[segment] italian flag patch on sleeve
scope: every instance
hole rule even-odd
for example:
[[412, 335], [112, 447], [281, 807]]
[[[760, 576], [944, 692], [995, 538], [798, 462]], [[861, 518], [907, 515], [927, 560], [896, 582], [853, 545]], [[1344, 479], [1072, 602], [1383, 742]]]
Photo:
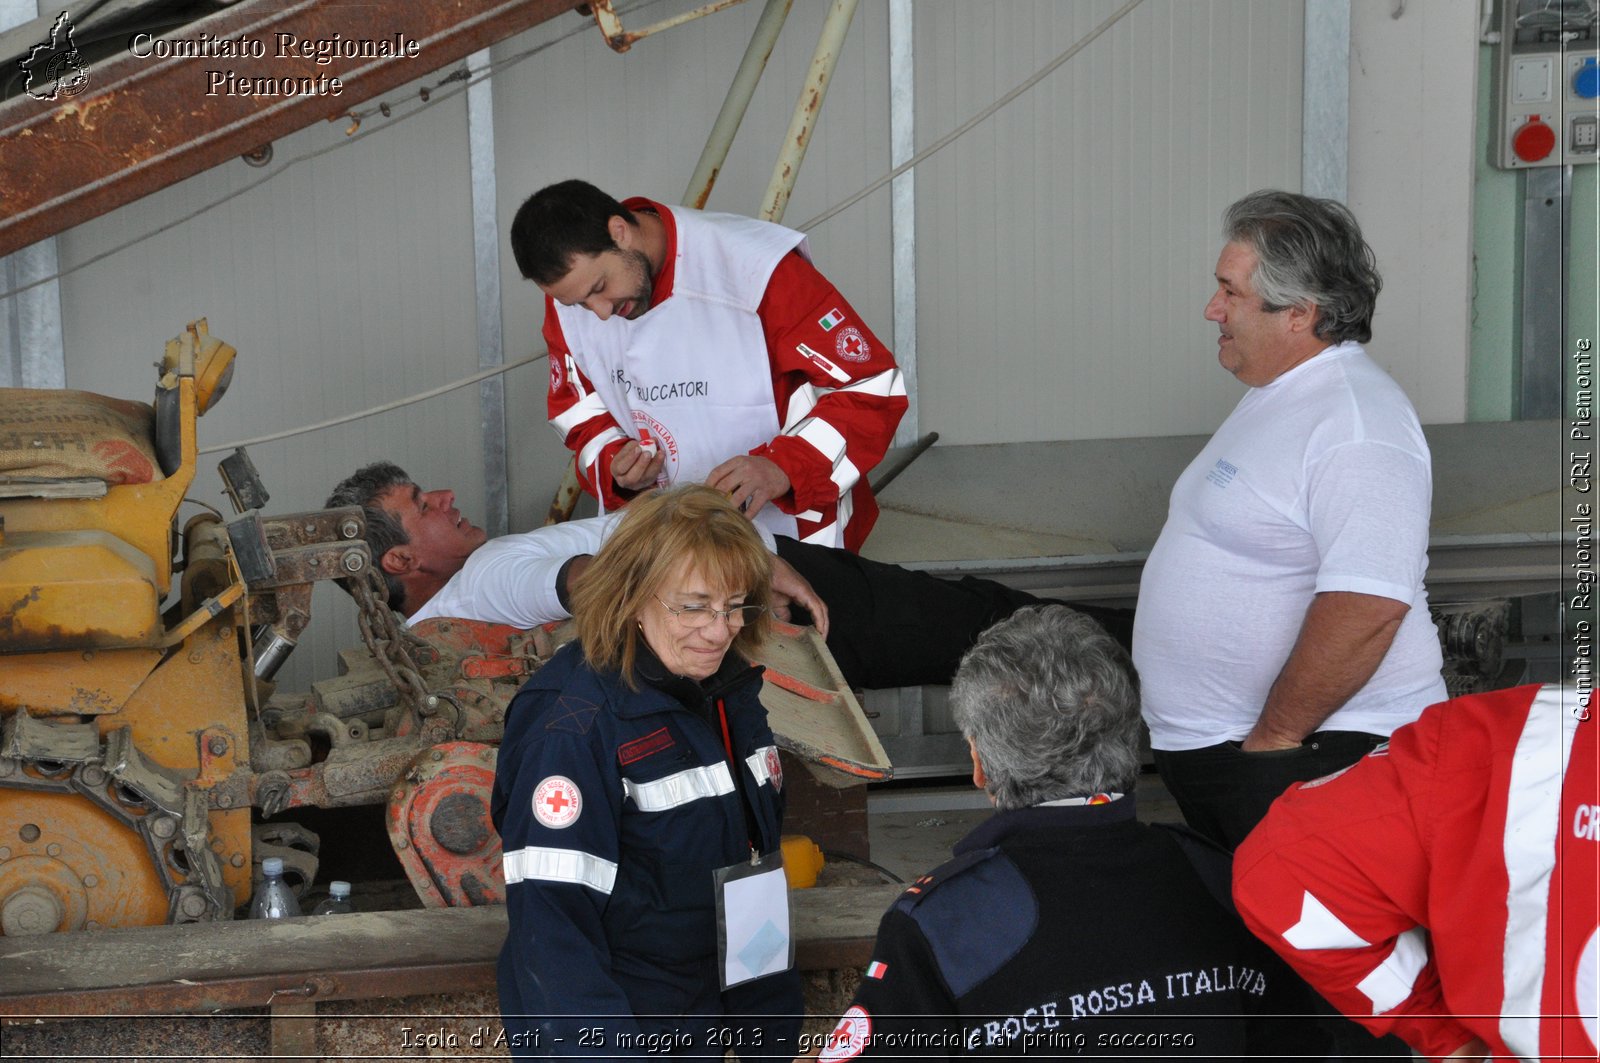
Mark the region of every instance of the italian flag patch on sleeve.
[[887, 969], [887, 965], [878, 961], [874, 961], [869, 964], [864, 977], [881, 980], [886, 975]]
[[836, 308], [831, 310], [817, 321], [818, 323], [825, 332], [830, 331], [843, 322], [844, 318], [840, 310]]

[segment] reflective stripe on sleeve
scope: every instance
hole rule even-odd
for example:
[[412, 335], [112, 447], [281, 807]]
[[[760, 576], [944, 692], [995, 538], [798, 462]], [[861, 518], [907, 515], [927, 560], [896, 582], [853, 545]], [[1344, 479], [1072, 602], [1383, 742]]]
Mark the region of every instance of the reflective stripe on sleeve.
[[1509, 884], [1503, 970], [1504, 993], [1499, 1029], [1503, 1043], [1516, 1054], [1537, 1058], [1542, 989], [1545, 976], [1549, 890], [1555, 861], [1563, 781], [1579, 721], [1577, 715], [1565, 710], [1562, 688], [1548, 684], [1535, 696], [1512, 759], [1503, 849]]
[[1357, 934], [1341, 920], [1317, 897], [1306, 889], [1302, 896], [1300, 917], [1296, 923], [1283, 932], [1282, 937], [1289, 944], [1299, 950], [1355, 949], [1368, 947], [1372, 944]]
[[826, 390], [819, 391], [814, 385], [808, 383], [800, 385], [791, 395], [785, 407], [785, 419], [781, 434], [792, 434], [796, 426], [809, 415], [814, 408], [820, 395], [830, 393]]
[[591, 392], [563, 412], [552, 418], [550, 422], [564, 439], [577, 426], [594, 417], [608, 412], [603, 400], [598, 393]]
[[1381, 1015], [1395, 1008], [1412, 995], [1418, 977], [1426, 965], [1429, 957], [1427, 932], [1418, 925], [1402, 933], [1397, 937], [1394, 948], [1382, 963], [1365, 977], [1356, 987], [1372, 1001], [1372, 1015]]
[[[1400, 1005], [1413, 993], [1418, 976], [1426, 965], [1429, 956], [1427, 933], [1420, 927], [1414, 927], [1398, 935], [1388, 956], [1354, 987], [1371, 1000], [1371, 1015], [1381, 1015]], [[1312, 951], [1368, 948], [1371, 944], [1344, 923], [1327, 905], [1308, 890], [1303, 892], [1299, 920], [1282, 934], [1283, 940], [1297, 950]]]
[[594, 465], [597, 460], [602, 449], [611, 442], [628, 438], [618, 429], [613, 427], [600, 432], [583, 447], [579, 453], [577, 463], [580, 468], [587, 469]]
[[830, 477], [842, 495], [850, 490], [860, 478], [860, 472], [847, 455], [847, 443], [844, 437], [834, 426], [819, 418], [811, 418], [804, 421], [793, 434], [817, 450], [832, 466]]
[[[842, 493], [835, 509], [834, 520], [802, 537], [803, 542], [819, 545], [842, 547], [843, 537], [840, 530], [848, 526], [853, 510], [853, 494]], [[799, 515], [799, 519], [820, 520], [822, 514], [810, 513]]]
[[604, 895], [610, 895], [617, 875], [617, 864], [582, 851], [545, 847], [527, 847], [516, 851], [504, 853], [502, 858], [504, 878], [507, 886], [528, 881], [542, 881], [584, 885]]
[[771, 783], [772, 774], [768, 769], [769, 756], [775, 756], [777, 752], [777, 746], [770, 745], [760, 747], [753, 753], [745, 758], [745, 762], [752, 776], [759, 785]]
[[807, 442], [831, 463], [835, 464], [846, 455], [847, 443], [843, 435], [832, 424], [817, 418], [807, 418], [791, 434]]
[[834, 394], [854, 394], [880, 398], [905, 397], [907, 393], [902, 374], [898, 368], [893, 368], [838, 388], [819, 388], [809, 383], [801, 385], [790, 397], [785, 407], [782, 434], [793, 434], [796, 426], [809, 415], [823, 397]]
[[687, 769], [653, 781], [641, 782], [623, 779], [624, 795], [632, 799], [641, 811], [652, 812], [666, 811], [701, 799], [714, 797], [734, 792], [735, 784], [726, 762]]
[[840, 393], [852, 393], [870, 395], [877, 397], [894, 397], [907, 395], [902, 372], [897, 368], [892, 368], [870, 377], [860, 379], [849, 385], [836, 389]]

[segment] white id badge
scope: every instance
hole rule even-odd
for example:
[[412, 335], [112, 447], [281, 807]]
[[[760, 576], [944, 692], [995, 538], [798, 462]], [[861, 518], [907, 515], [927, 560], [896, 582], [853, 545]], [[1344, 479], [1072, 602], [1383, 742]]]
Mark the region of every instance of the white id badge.
[[791, 931], [787, 884], [780, 850], [739, 864], [712, 871], [718, 921], [718, 956], [723, 990], [760, 977], [788, 970], [794, 961], [794, 943]]

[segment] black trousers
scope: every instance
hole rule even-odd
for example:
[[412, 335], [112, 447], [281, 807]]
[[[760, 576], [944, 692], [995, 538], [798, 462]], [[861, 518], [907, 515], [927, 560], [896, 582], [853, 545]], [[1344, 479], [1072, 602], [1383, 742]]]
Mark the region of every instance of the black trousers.
[[[1245, 753], [1235, 741], [1187, 751], [1154, 751], [1157, 769], [1190, 827], [1233, 851], [1262, 819], [1275, 799], [1294, 783], [1318, 778], [1354, 764], [1386, 740], [1384, 736], [1348, 731], [1318, 731], [1307, 737], [1300, 747], [1287, 750]], [[1314, 995], [1325, 1031], [1334, 1045], [1333, 1059], [1384, 1058], [1410, 1058], [1411, 1050], [1396, 1036], [1377, 1038]]]
[[950, 683], [961, 657], [985, 628], [1028, 604], [1064, 604], [1099, 621], [1125, 648], [1131, 646], [1133, 610], [1046, 600], [993, 581], [968, 577], [950, 581], [895, 565], [864, 559], [845, 550], [808, 544], [778, 535], [778, 555], [806, 578], [830, 610], [830, 632], [826, 643], [852, 687], [873, 688]]
[[1242, 752], [1239, 742], [1227, 742], [1188, 751], [1154, 751], [1155, 762], [1163, 780], [1191, 828], [1233, 851], [1265, 815], [1272, 802], [1294, 783], [1321, 777], [1353, 764], [1387, 739], [1381, 736], [1359, 732], [1323, 731], [1314, 733], [1295, 749], [1261, 752]]

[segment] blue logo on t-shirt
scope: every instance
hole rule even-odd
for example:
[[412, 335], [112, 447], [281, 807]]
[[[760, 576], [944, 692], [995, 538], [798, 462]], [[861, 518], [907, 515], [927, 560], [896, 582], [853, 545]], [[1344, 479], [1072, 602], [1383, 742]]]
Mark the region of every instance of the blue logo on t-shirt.
[[1220, 488], [1226, 488], [1238, 471], [1237, 467], [1223, 459], [1218, 459], [1213, 469], [1207, 473], [1206, 479]]

